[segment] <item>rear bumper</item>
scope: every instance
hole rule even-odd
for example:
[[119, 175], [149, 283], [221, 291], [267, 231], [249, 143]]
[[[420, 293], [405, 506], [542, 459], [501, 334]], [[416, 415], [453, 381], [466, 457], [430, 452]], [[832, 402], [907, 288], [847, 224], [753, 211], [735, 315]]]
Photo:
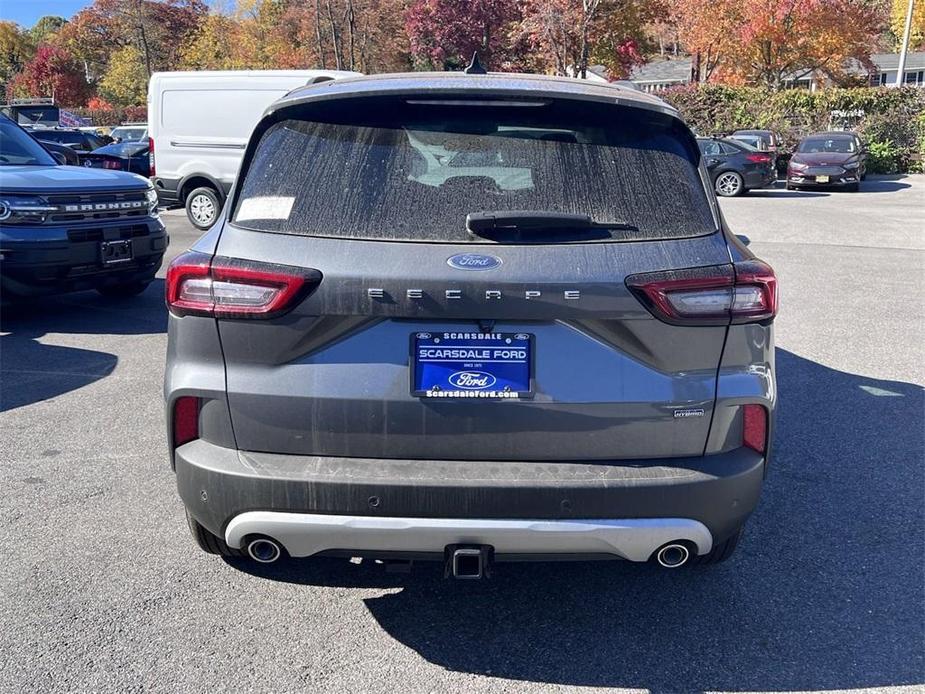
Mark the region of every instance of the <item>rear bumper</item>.
[[747, 172], [745, 176], [745, 188], [750, 189], [764, 188], [773, 184], [777, 180], [773, 168], [766, 171], [761, 171]]
[[670, 542], [686, 540], [695, 544], [698, 554], [706, 554], [712, 547], [712, 535], [702, 523], [690, 519], [552, 520], [528, 520], [405, 518], [260, 512], [247, 512], [232, 519], [224, 533], [228, 546], [241, 549], [248, 535], [270, 536], [280, 542], [292, 557], [302, 557], [330, 551], [370, 550], [397, 555], [429, 554], [441, 556], [448, 545], [464, 544], [491, 545], [496, 559], [503, 560], [525, 555], [545, 557], [565, 554], [589, 556], [614, 555], [633, 561], [646, 562], [656, 549]]
[[[268, 534], [271, 527], [283, 534], [277, 537], [296, 557], [327, 550], [414, 551], [441, 551], [446, 544], [475, 542], [497, 545], [530, 553], [574, 553], [603, 552], [634, 558], [661, 536], [659, 528], [682, 533], [664, 540], [689, 539], [702, 551], [732, 535], [757, 505], [764, 474], [765, 458], [747, 448], [705, 457], [656, 460], [588, 462], [449, 461], [336, 458], [242, 452], [197, 440], [176, 449], [175, 462], [178, 488], [185, 505], [201, 525], [235, 545], [248, 533]], [[627, 533], [640, 542], [625, 540]], [[563, 521], [559, 526], [542, 521]]]

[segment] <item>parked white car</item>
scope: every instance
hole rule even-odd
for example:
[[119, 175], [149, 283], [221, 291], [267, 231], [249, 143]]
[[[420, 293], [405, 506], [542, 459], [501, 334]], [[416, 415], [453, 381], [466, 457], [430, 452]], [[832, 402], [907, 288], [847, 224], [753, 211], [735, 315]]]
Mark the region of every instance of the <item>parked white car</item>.
[[116, 142], [138, 142], [147, 140], [149, 136], [147, 123], [129, 123], [113, 128], [109, 136]]
[[201, 229], [208, 229], [218, 217], [235, 178], [249, 137], [264, 111], [270, 104], [293, 89], [315, 82], [359, 76], [356, 72], [329, 70], [282, 70], [278, 71], [204, 71], [155, 73], [151, 77], [148, 94], [148, 126], [152, 149], [152, 179], [162, 205], [184, 205], [191, 223]]

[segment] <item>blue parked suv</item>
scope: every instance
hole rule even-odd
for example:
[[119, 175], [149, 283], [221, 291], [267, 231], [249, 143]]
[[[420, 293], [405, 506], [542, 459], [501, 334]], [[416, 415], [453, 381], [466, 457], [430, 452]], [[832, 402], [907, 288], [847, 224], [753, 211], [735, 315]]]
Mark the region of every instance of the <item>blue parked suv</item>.
[[49, 153], [25, 131], [5, 116], [0, 116], [0, 297], [5, 301], [46, 294], [93, 289], [105, 295], [133, 295], [141, 292], [153, 279], [162, 262], [168, 239], [165, 229], [157, 214], [157, 197], [149, 181], [143, 177], [122, 172], [59, 165]]

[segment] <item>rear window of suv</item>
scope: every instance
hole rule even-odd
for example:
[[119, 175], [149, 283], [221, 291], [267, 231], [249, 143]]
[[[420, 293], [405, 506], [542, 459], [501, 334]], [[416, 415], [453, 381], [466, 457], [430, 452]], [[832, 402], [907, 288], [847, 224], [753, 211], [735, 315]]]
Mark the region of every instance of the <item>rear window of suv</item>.
[[466, 231], [466, 214], [505, 211], [537, 211], [590, 215], [595, 221], [616, 225], [607, 235], [594, 234], [593, 241], [679, 238], [713, 233], [716, 227], [698, 171], [699, 152], [689, 132], [675, 118], [649, 110], [582, 101], [491, 101], [460, 97], [452, 99], [352, 99], [287, 109], [286, 118], [259, 129], [250, 147], [232, 219], [234, 225], [260, 231], [339, 238], [439, 242], [487, 242]]

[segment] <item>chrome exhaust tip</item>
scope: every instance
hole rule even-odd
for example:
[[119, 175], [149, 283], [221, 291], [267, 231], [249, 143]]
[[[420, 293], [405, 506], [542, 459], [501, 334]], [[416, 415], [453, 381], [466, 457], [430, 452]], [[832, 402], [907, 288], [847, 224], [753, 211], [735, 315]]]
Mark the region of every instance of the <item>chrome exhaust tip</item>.
[[678, 568], [686, 564], [690, 558], [690, 551], [684, 544], [672, 543], [664, 546], [657, 551], [656, 555], [656, 559], [659, 565], [666, 568]]
[[268, 538], [257, 538], [248, 543], [246, 549], [248, 556], [252, 559], [258, 562], [267, 564], [275, 562], [282, 556], [282, 551], [280, 545], [276, 542]]

